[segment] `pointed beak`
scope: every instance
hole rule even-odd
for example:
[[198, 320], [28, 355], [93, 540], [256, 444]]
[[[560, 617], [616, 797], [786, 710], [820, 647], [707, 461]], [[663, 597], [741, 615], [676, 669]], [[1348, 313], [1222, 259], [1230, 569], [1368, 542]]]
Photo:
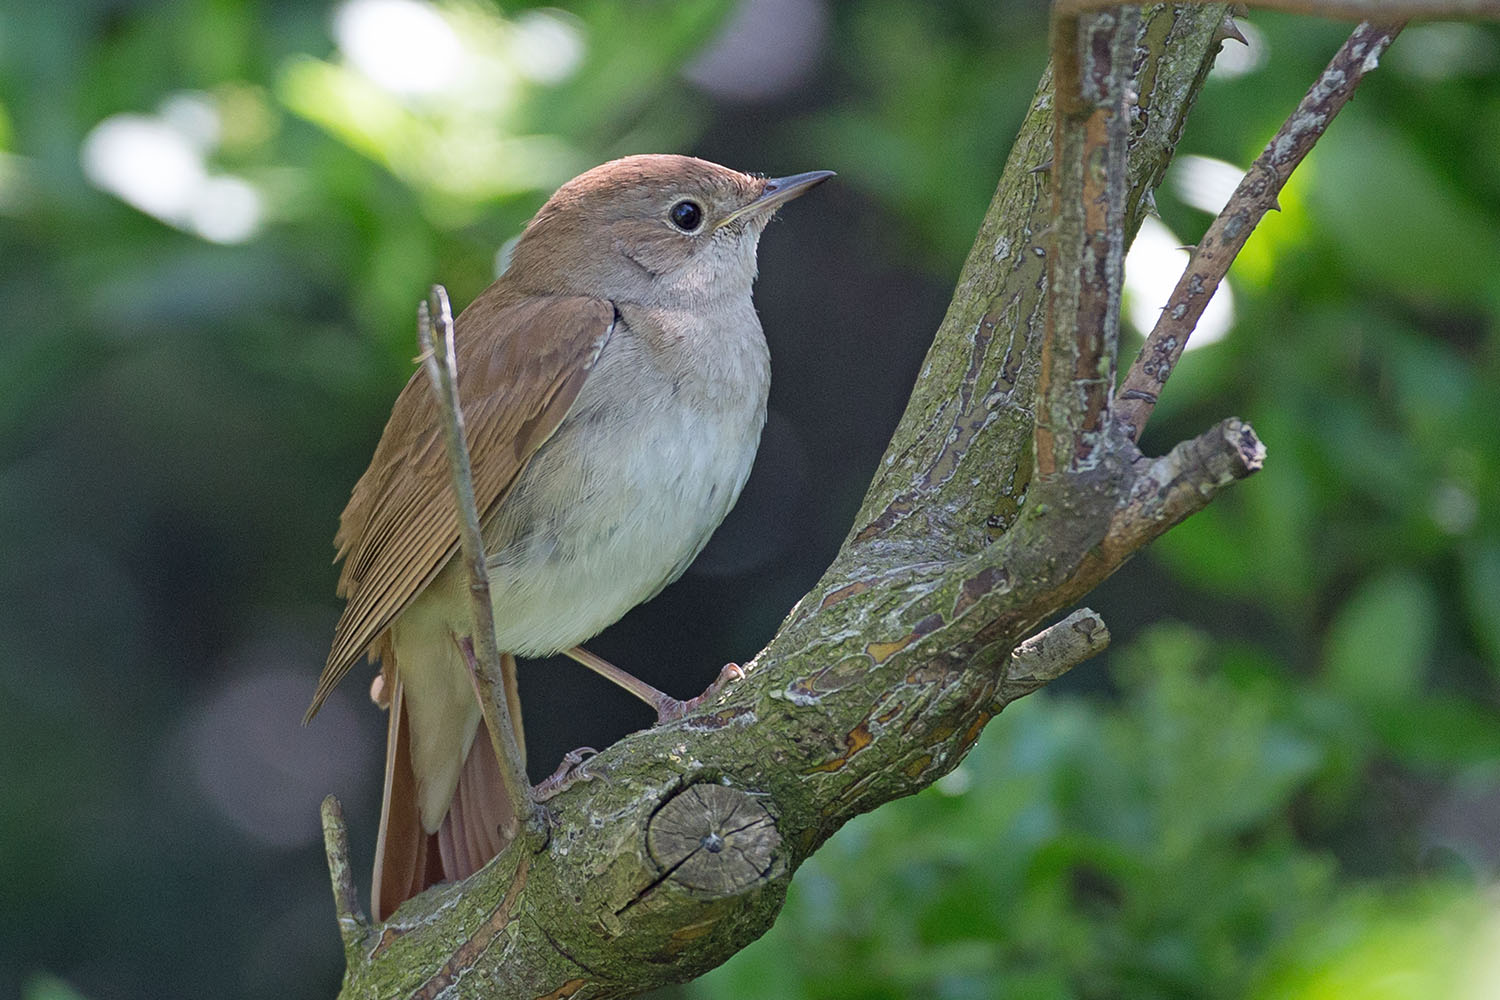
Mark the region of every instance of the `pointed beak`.
[[833, 171], [819, 170], [766, 180], [762, 193], [756, 199], [726, 216], [719, 223], [719, 227], [744, 217], [763, 214], [768, 216], [783, 204], [799, 196], [815, 186], [836, 175]]

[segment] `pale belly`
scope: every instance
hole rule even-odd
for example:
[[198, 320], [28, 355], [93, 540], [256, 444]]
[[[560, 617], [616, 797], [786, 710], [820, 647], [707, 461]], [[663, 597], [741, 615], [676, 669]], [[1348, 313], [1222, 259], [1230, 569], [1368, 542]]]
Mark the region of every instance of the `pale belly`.
[[606, 419], [591, 420], [585, 411], [575, 425], [565, 427], [533, 460], [487, 532], [494, 542], [488, 562], [499, 648], [525, 656], [543, 656], [583, 643], [681, 575], [732, 506], [748, 476], [763, 419], [756, 411], [696, 418], [686, 408], [668, 403], [647, 422], [610, 428]]

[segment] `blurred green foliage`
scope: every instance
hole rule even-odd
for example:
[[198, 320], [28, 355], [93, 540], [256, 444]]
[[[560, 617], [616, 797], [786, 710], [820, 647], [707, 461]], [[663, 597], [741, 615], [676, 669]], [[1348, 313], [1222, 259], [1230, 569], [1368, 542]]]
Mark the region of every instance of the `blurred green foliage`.
[[[1110, 608], [1195, 622], [1148, 627], [1108, 653], [1111, 695], [1034, 697], [999, 718], [960, 770], [914, 801], [894, 804], [847, 827], [798, 873], [783, 917], [764, 939], [691, 987], [692, 996], [912, 997], [1491, 997], [1499, 990], [1493, 886], [1500, 859], [1500, 712], [1495, 634], [1500, 618], [1500, 338], [1500, 161], [1474, 131], [1500, 112], [1500, 37], [1490, 28], [1445, 25], [1413, 29], [1321, 142], [1235, 270], [1238, 318], [1229, 338], [1186, 355], [1148, 432], [1147, 451], [1159, 450], [1229, 412], [1250, 418], [1269, 445], [1267, 470], [1176, 530], [1090, 600], [1121, 634]], [[1267, 15], [1258, 19], [1271, 58], [1251, 76], [1210, 82], [1180, 150], [1247, 164], [1341, 39], [1338, 27]], [[1172, 175], [1157, 197], [1164, 219], [1189, 243], [1209, 218], [1177, 198]], [[1441, 41], [1463, 54], [1436, 65], [1422, 55]]]
[[[1291, 814], [1294, 801], [1328, 771], [1328, 755], [1275, 685], [1263, 683], [1265, 663], [1247, 663], [1243, 676], [1226, 676], [1225, 659], [1253, 660], [1253, 650], [1217, 647], [1199, 631], [1162, 625], [1141, 636], [1113, 666], [1121, 697], [1112, 703], [1043, 696], [1015, 705], [959, 768], [925, 795], [884, 808], [845, 829], [798, 874], [796, 900], [759, 948], [761, 964], [749, 952], [705, 978], [705, 996], [742, 996], [774, 969], [807, 987], [769, 990], [766, 995], [833, 997], [1143, 997], [1244, 995], [1252, 957], [1318, 911], [1337, 881], [1333, 859], [1299, 848]], [[818, 948], [791, 947], [798, 941], [818, 941]]]
[[[713, 96], [689, 81], [723, 71], [707, 56], [746, 11], [730, 0], [676, 4], [581, 0], [557, 10], [465, 0], [431, 6], [466, 48], [457, 82], [431, 88], [452, 67], [434, 58], [401, 90], [360, 65], [324, 0], [86, 1], [0, 10], [0, 875], [0, 994], [30, 997], [328, 996], [341, 971], [316, 832], [316, 800], [331, 789], [347, 800], [360, 864], [370, 854], [382, 727], [352, 680], [310, 731], [295, 728], [337, 612], [327, 539], [411, 361], [413, 303], [437, 279], [463, 304], [491, 279], [504, 246], [552, 187], [583, 167], [624, 152], [679, 149], [774, 174], [828, 166], [841, 176], [765, 237], [759, 302], [775, 361], [771, 426], [747, 494], [693, 574], [598, 640], [617, 663], [703, 664], [702, 678], [653, 678], [685, 695], [761, 643], [836, 548], [895, 418], [1045, 59], [1045, 14], [1036, 2], [780, 0], [769, 21], [814, 36], [813, 59], [758, 102]], [[1185, 355], [1144, 442], [1158, 452], [1231, 412], [1252, 421], [1270, 449], [1267, 469], [1174, 531], [1091, 597], [1117, 637], [1110, 653], [1006, 712], [939, 787], [851, 823], [799, 872], [777, 927], [718, 971], [678, 992], [693, 997], [1487, 997], [1500, 989], [1494, 885], [1500, 857], [1500, 39], [1493, 26], [1425, 25], [1408, 29], [1300, 171], [1235, 268], [1236, 320], [1226, 338]], [[1253, 158], [1344, 36], [1335, 23], [1258, 15], [1260, 64], [1209, 80], [1181, 151], [1243, 165]], [[545, 773], [563, 748], [605, 741], [645, 721], [582, 677], [528, 668], [522, 679], [533, 759]], [[144, 212], [106, 190], [121, 153], [84, 169], [103, 122], [171, 133], [189, 168]], [[1157, 196], [1163, 222], [1186, 244], [1209, 222], [1177, 166]], [[210, 192], [210, 208], [257, 206], [251, 228], [173, 197], [184, 184]], [[767, 74], [788, 38], [729, 36]]]

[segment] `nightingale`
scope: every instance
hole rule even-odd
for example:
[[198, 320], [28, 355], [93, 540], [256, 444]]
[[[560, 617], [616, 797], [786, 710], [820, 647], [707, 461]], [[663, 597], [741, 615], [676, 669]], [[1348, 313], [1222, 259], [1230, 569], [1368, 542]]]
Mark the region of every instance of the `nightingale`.
[[[508, 708], [520, 732], [514, 658], [567, 653], [673, 717], [686, 707], [579, 646], [681, 575], [734, 504], [748, 476], [766, 416], [770, 358], [752, 299], [759, 237], [779, 206], [833, 175], [825, 170], [769, 180], [682, 155], [643, 155], [611, 161], [567, 182], [536, 212], [516, 245], [509, 268], [458, 316], [454, 329], [460, 403], [465, 417]], [[370, 465], [354, 487], [334, 541], [342, 567], [337, 591], [346, 603], [306, 721], [363, 654], [381, 663], [377, 698], [389, 710], [384, 792], [371, 899], [377, 921], [432, 883], [466, 878], [504, 848], [513, 821], [489, 738], [476, 736], [482, 715], [471, 678], [473, 626], [448, 462], [434, 393], [419, 368], [398, 396]]]

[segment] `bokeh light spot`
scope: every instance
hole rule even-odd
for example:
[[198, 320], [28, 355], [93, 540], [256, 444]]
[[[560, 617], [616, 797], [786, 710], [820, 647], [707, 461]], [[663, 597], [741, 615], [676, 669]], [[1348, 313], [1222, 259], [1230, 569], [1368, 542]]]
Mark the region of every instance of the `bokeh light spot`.
[[1210, 157], [1189, 154], [1178, 157], [1171, 166], [1169, 176], [1174, 191], [1183, 202], [1202, 211], [1217, 215], [1223, 208], [1244, 176], [1242, 169], [1226, 161]]
[[166, 221], [181, 220], [191, 202], [193, 193], [205, 178], [206, 170], [199, 150], [177, 129], [160, 119], [134, 114], [119, 114], [104, 120], [85, 137], [81, 151], [84, 172], [92, 183], [136, 208]]
[[515, 38], [511, 54], [517, 72], [528, 79], [543, 84], [554, 84], [565, 80], [575, 72], [583, 59], [585, 48], [581, 27], [572, 16], [557, 10], [536, 10], [521, 14], [514, 22]]
[[335, 11], [333, 30], [337, 43], [354, 67], [380, 87], [397, 94], [426, 94], [445, 90], [462, 76], [464, 48], [456, 33], [436, 8], [416, 0], [348, 0]]
[[[1125, 311], [1130, 322], [1142, 335], [1150, 333], [1191, 257], [1180, 239], [1158, 219], [1148, 217], [1144, 222], [1127, 256], [1125, 276]], [[1227, 282], [1220, 285], [1209, 302], [1186, 348], [1190, 350], [1221, 340], [1232, 325], [1234, 317], [1232, 293]]]
[[[378, 773], [380, 766], [373, 747], [349, 736], [358, 730], [347, 696], [330, 699], [313, 724], [303, 729], [298, 723], [312, 687], [311, 677], [302, 666], [262, 666], [259, 672], [243, 672], [188, 715], [185, 743], [199, 791], [215, 811], [245, 836], [271, 846], [296, 847], [320, 838], [319, 804], [330, 789], [354, 784], [360, 777]], [[261, 647], [235, 655], [244, 665], [284, 658], [273, 649]]]
[[260, 191], [246, 179], [228, 174], [210, 174], [206, 158], [220, 138], [220, 119], [211, 98], [197, 92], [173, 94], [163, 101], [160, 116], [121, 113], [103, 120], [85, 137], [79, 153], [85, 175], [97, 187], [165, 223], [217, 243], [240, 243], [251, 238], [260, 229], [265, 211]]

